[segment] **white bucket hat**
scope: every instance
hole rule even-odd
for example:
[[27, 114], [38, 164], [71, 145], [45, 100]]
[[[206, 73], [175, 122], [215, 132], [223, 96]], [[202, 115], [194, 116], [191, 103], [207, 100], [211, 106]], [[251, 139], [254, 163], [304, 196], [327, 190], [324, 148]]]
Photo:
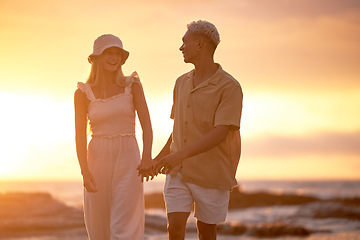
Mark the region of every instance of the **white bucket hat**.
[[121, 65], [123, 65], [127, 59], [129, 55], [129, 51], [124, 50], [122, 42], [118, 37], [111, 34], [106, 34], [99, 36], [94, 42], [93, 49], [93, 53], [88, 57], [88, 61], [92, 64], [92, 57], [102, 55], [103, 51], [111, 47], [117, 47], [121, 49], [122, 53], [122, 61]]

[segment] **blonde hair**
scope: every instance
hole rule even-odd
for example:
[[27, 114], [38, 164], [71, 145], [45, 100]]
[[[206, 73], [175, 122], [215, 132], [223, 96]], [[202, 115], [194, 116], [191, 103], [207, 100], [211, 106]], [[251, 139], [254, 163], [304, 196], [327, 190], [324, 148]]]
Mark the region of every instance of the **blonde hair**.
[[[91, 87], [98, 86], [101, 84], [102, 79], [104, 79], [104, 70], [102, 65], [99, 60], [99, 56], [94, 57], [93, 55], [90, 73], [87, 79], [86, 83]], [[125, 78], [123, 77], [121, 65], [120, 65], [115, 74], [116, 77], [115, 82], [117, 84], [121, 87], [125, 87]]]
[[[92, 58], [90, 74], [89, 75], [86, 82], [90, 87], [99, 86], [103, 87], [101, 84], [102, 79], [104, 79], [104, 70], [102, 65], [100, 61], [100, 57], [98, 56], [93, 56]], [[121, 87], [125, 87], [125, 78], [123, 77], [121, 65], [120, 65], [115, 74], [116, 78], [115, 83]], [[88, 118], [87, 121], [87, 126], [88, 128], [87, 130], [89, 137], [92, 133], [92, 129]]]
[[188, 24], [187, 23], [187, 28], [190, 32], [204, 35], [206, 37], [214, 44], [215, 44], [215, 48], [220, 42], [220, 37], [218, 31], [215, 26], [215, 25], [205, 20], [197, 20], [199, 21], [194, 21]]

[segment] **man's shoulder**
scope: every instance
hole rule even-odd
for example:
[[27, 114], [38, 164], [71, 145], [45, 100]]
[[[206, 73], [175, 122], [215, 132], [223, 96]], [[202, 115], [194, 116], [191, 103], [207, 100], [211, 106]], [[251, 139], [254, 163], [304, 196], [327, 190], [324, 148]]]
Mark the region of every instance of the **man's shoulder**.
[[186, 79], [191, 77], [193, 73], [194, 69], [181, 75], [177, 78], [177, 81], [180, 80]]
[[233, 87], [236, 87], [237, 86], [241, 88], [241, 86], [238, 80], [229, 73], [227, 71], [223, 70], [221, 72], [221, 80], [224, 84], [229, 85]]
[[175, 84], [175, 88], [177, 88], [181, 86], [185, 86], [189, 83], [192, 78], [193, 72], [195, 70], [192, 70], [188, 72], [183, 74], [177, 78]]

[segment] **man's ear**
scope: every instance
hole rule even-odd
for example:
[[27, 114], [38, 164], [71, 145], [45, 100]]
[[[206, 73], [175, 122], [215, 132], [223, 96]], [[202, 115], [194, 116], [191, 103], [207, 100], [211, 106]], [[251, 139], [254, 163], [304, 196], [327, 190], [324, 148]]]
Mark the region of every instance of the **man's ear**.
[[205, 39], [204, 38], [200, 36], [198, 39], [197, 50], [199, 50], [204, 47], [205, 41]]

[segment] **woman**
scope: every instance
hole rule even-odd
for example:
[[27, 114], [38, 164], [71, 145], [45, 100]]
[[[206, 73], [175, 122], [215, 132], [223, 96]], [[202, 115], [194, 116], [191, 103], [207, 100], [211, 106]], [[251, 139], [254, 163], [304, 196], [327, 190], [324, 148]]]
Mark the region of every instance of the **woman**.
[[[74, 95], [76, 145], [77, 155], [83, 178], [84, 192], [84, 205], [85, 221], [89, 239], [93, 240], [122, 239], [144, 239], [144, 207], [142, 177], [138, 177], [138, 171], [146, 176], [152, 175], [153, 162], [151, 156], [151, 152], [153, 136], [150, 118], [143, 90], [136, 72], [126, 78], [122, 71], [122, 66], [130, 55], [123, 47], [121, 40], [115, 36], [108, 33], [97, 38], [94, 43], [93, 52], [88, 58], [91, 64], [91, 71], [86, 83], [79, 83]], [[143, 131], [143, 148], [142, 157], [140, 163], [140, 154], [135, 135], [135, 113], [136, 111]], [[87, 147], [87, 125], [88, 119], [91, 127], [92, 138]]]

